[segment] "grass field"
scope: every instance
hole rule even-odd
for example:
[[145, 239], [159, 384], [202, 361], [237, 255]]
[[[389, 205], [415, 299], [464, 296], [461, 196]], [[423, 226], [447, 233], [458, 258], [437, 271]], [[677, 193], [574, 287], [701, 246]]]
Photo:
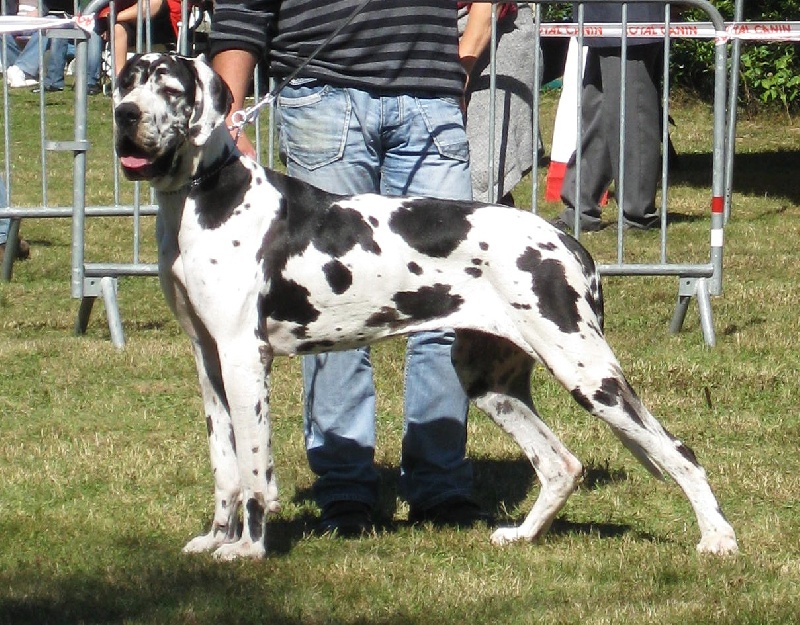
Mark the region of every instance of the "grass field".
[[[112, 348], [101, 302], [97, 304], [86, 337], [72, 336], [78, 304], [69, 294], [70, 223], [65, 220], [25, 220], [21, 232], [32, 243], [32, 259], [16, 266], [13, 280], [0, 289], [0, 625], [91, 624], [464, 624], [596, 624], [795, 623], [800, 612], [800, 415], [798, 310], [800, 265], [795, 243], [800, 237], [800, 123], [766, 114], [739, 122], [733, 217], [726, 230], [724, 293], [712, 301], [718, 346], [705, 348], [694, 304], [679, 336], [667, 332], [677, 293], [677, 281], [669, 278], [613, 278], [605, 281], [607, 333], [630, 379], [652, 411], [697, 453], [739, 538], [741, 555], [729, 558], [699, 557], [693, 549], [700, 535], [687, 502], [673, 482], [658, 483], [596, 422], [540, 369], [531, 384], [541, 414], [585, 464], [587, 476], [544, 541], [497, 549], [488, 544], [489, 526], [465, 530], [409, 526], [396, 490], [401, 425], [402, 345], [395, 341], [374, 348], [379, 398], [377, 459], [383, 476], [382, 529], [372, 536], [351, 540], [311, 535], [317, 512], [309, 494], [312, 480], [303, 452], [298, 361], [279, 360], [273, 377], [272, 416], [283, 509], [268, 525], [269, 558], [259, 562], [219, 563], [206, 556], [181, 556], [181, 546], [210, 523], [212, 492], [201, 406], [189, 345], [168, 313], [154, 278], [121, 279], [118, 294], [128, 346], [122, 351]], [[697, 260], [707, 255], [710, 190], [709, 113], [707, 106], [687, 100], [676, 103], [673, 139], [684, 160], [673, 181], [670, 234], [677, 254]], [[471, 415], [468, 450], [475, 464], [477, 497], [500, 522], [520, 521], [538, 489], [531, 469], [515, 446], [481, 414]], [[36, 96], [12, 96], [13, 123], [31, 130], [13, 141], [15, 191], [24, 203], [35, 201]], [[106, 203], [111, 198], [108, 100], [93, 98], [88, 203]], [[116, 260], [130, 256], [128, 219], [94, 219], [89, 226], [87, 261]], [[55, 156], [50, 168], [53, 203], [70, 202], [69, 156]], [[48, 117], [59, 133], [71, 133], [70, 92], [48, 96]], [[606, 231], [584, 238], [599, 260], [612, 259], [615, 234]], [[631, 240], [632, 254], [656, 248], [657, 235], [647, 234]], [[142, 258], [152, 260], [152, 223], [144, 228]], [[543, 107], [552, 114], [556, 95], [548, 94]], [[553, 217], [560, 207], [543, 204], [541, 213]]]

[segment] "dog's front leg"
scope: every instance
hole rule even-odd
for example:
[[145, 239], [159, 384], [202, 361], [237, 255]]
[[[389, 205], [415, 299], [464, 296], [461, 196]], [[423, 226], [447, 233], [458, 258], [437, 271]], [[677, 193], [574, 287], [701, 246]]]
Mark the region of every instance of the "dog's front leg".
[[160, 211], [157, 220], [156, 232], [159, 243], [159, 275], [162, 289], [167, 303], [191, 341], [204, 407], [214, 485], [215, 506], [211, 528], [208, 532], [192, 539], [183, 548], [184, 553], [195, 553], [217, 550], [222, 544], [234, 542], [239, 536], [238, 513], [241, 501], [241, 482], [239, 477], [232, 423], [223, 381], [219, 357], [215, 341], [193, 307], [187, 294], [184, 267], [177, 245], [175, 215], [168, 211]]
[[208, 533], [200, 535], [188, 542], [182, 550], [186, 553], [197, 553], [215, 550], [224, 544], [235, 542], [240, 537], [238, 516], [241, 500], [241, 484], [236, 457], [235, 442], [218, 356], [213, 340], [196, 325], [199, 335], [192, 342], [204, 406], [211, 464], [214, 482], [214, 494], [215, 504], [212, 525]]
[[241, 537], [235, 542], [221, 545], [214, 553], [215, 557], [222, 559], [231, 559], [244, 557], [257, 558], [263, 557], [266, 552], [265, 538], [267, 513], [277, 509], [277, 491], [271, 447], [271, 439], [269, 407], [269, 374], [272, 362], [272, 351], [266, 343], [255, 341], [252, 336], [219, 346], [221, 367], [232, 423], [238, 469], [241, 481], [241, 495], [243, 523]]

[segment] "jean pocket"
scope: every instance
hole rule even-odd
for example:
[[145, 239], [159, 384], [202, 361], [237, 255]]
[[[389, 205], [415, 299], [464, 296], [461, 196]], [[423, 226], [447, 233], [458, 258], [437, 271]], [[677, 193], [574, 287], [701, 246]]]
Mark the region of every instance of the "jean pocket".
[[279, 128], [279, 144], [283, 157], [293, 161], [308, 170], [313, 170], [341, 159], [344, 152], [352, 107], [348, 95], [345, 90], [324, 85], [313, 79], [296, 79], [281, 91], [277, 100]]
[[417, 103], [428, 132], [441, 156], [463, 162], [468, 162], [470, 157], [469, 146], [465, 129], [463, 113], [459, 101], [455, 98], [418, 98]]

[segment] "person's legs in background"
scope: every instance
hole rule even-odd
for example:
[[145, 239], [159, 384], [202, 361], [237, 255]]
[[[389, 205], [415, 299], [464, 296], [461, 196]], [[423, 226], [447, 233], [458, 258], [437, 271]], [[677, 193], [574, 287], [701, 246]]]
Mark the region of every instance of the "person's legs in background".
[[20, 54], [21, 50], [18, 45], [15, 37], [11, 34], [2, 35], [4, 49], [2, 53], [4, 53], [5, 57], [0, 59], [0, 69], [4, 73], [6, 67], [12, 66]]
[[[410, 504], [409, 518], [412, 522], [429, 521], [467, 525], [485, 517], [472, 499], [472, 465], [466, 458], [466, 425], [468, 402], [451, 362], [451, 349], [455, 334], [450, 330], [417, 333], [408, 338], [405, 364], [404, 429], [401, 463], [400, 495]], [[382, 98], [381, 116], [384, 125], [381, 194], [389, 196], [409, 195], [464, 200], [472, 200], [472, 187], [469, 162], [469, 147], [460, 104], [455, 98], [398, 96]]]
[[[25, 46], [13, 63], [7, 69], [5, 73], [8, 86], [12, 88], [29, 87], [37, 84], [39, 73], [39, 45], [42, 38], [41, 31], [33, 31]], [[46, 48], [47, 42], [46, 37], [42, 42], [42, 46]]]
[[43, 84], [45, 91], [63, 91], [65, 86], [64, 76], [65, 72], [69, 42], [67, 39], [52, 37], [50, 40], [50, 52], [46, 63]]
[[[372, 526], [371, 511], [377, 504], [379, 478], [373, 463], [375, 440], [375, 397], [369, 348], [303, 356], [304, 411], [307, 457], [311, 468], [317, 476], [314, 486], [314, 496], [323, 513], [319, 531], [337, 531], [343, 535], [356, 535]], [[295, 80], [280, 93], [278, 105], [281, 150], [289, 174], [332, 193], [349, 194], [379, 191], [380, 162], [373, 148], [367, 145], [368, 119], [362, 119], [363, 112], [352, 108], [347, 90], [327, 88], [316, 81]]]
[[[406, 162], [391, 172], [381, 171], [387, 148], [380, 137], [387, 125], [384, 99], [353, 89], [332, 89], [313, 81], [296, 81], [282, 92], [278, 104], [281, 148], [289, 174], [334, 193], [388, 192], [396, 195], [410, 191], [409, 178], [429, 179], [432, 194], [452, 191], [455, 197], [471, 198], [466, 137], [458, 104], [454, 101], [448, 120], [460, 128], [460, 137], [434, 136], [426, 128], [421, 139], [412, 132], [403, 141], [416, 139], [422, 146], [409, 147]], [[315, 499], [322, 509], [321, 530], [357, 535], [372, 526], [370, 512], [378, 500], [378, 475], [373, 465], [375, 438], [375, 394], [368, 348], [304, 357], [306, 445], [310, 466], [318, 477], [314, 487]], [[472, 489], [470, 464], [465, 459], [466, 398], [449, 361], [452, 337], [443, 339], [434, 333], [424, 333], [409, 343], [407, 359], [404, 436], [401, 489], [422, 521], [430, 510], [458, 498], [458, 504], [467, 502]], [[437, 143], [460, 154], [460, 159], [443, 158], [435, 147]], [[443, 377], [440, 367], [423, 369], [430, 358], [449, 370]], [[439, 110], [428, 111], [438, 131]], [[429, 433], [430, 437], [418, 450], [410, 448]], [[445, 172], [455, 166], [461, 174], [453, 178]], [[413, 104], [418, 125], [425, 122]], [[454, 189], [441, 182], [446, 175]], [[382, 179], [393, 179], [387, 186], [382, 185]], [[403, 119], [394, 109], [395, 119]]]
[[99, 94], [102, 90], [100, 82], [103, 43], [99, 34], [94, 30], [90, 33], [87, 50], [87, 93], [90, 95]]

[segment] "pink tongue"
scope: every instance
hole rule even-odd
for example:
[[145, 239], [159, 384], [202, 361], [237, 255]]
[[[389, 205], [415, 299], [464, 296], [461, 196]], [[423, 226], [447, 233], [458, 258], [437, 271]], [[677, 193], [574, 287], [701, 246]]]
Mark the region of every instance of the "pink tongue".
[[144, 158], [131, 156], [120, 157], [120, 161], [123, 166], [129, 169], [138, 169], [146, 166], [150, 164], [149, 160]]

